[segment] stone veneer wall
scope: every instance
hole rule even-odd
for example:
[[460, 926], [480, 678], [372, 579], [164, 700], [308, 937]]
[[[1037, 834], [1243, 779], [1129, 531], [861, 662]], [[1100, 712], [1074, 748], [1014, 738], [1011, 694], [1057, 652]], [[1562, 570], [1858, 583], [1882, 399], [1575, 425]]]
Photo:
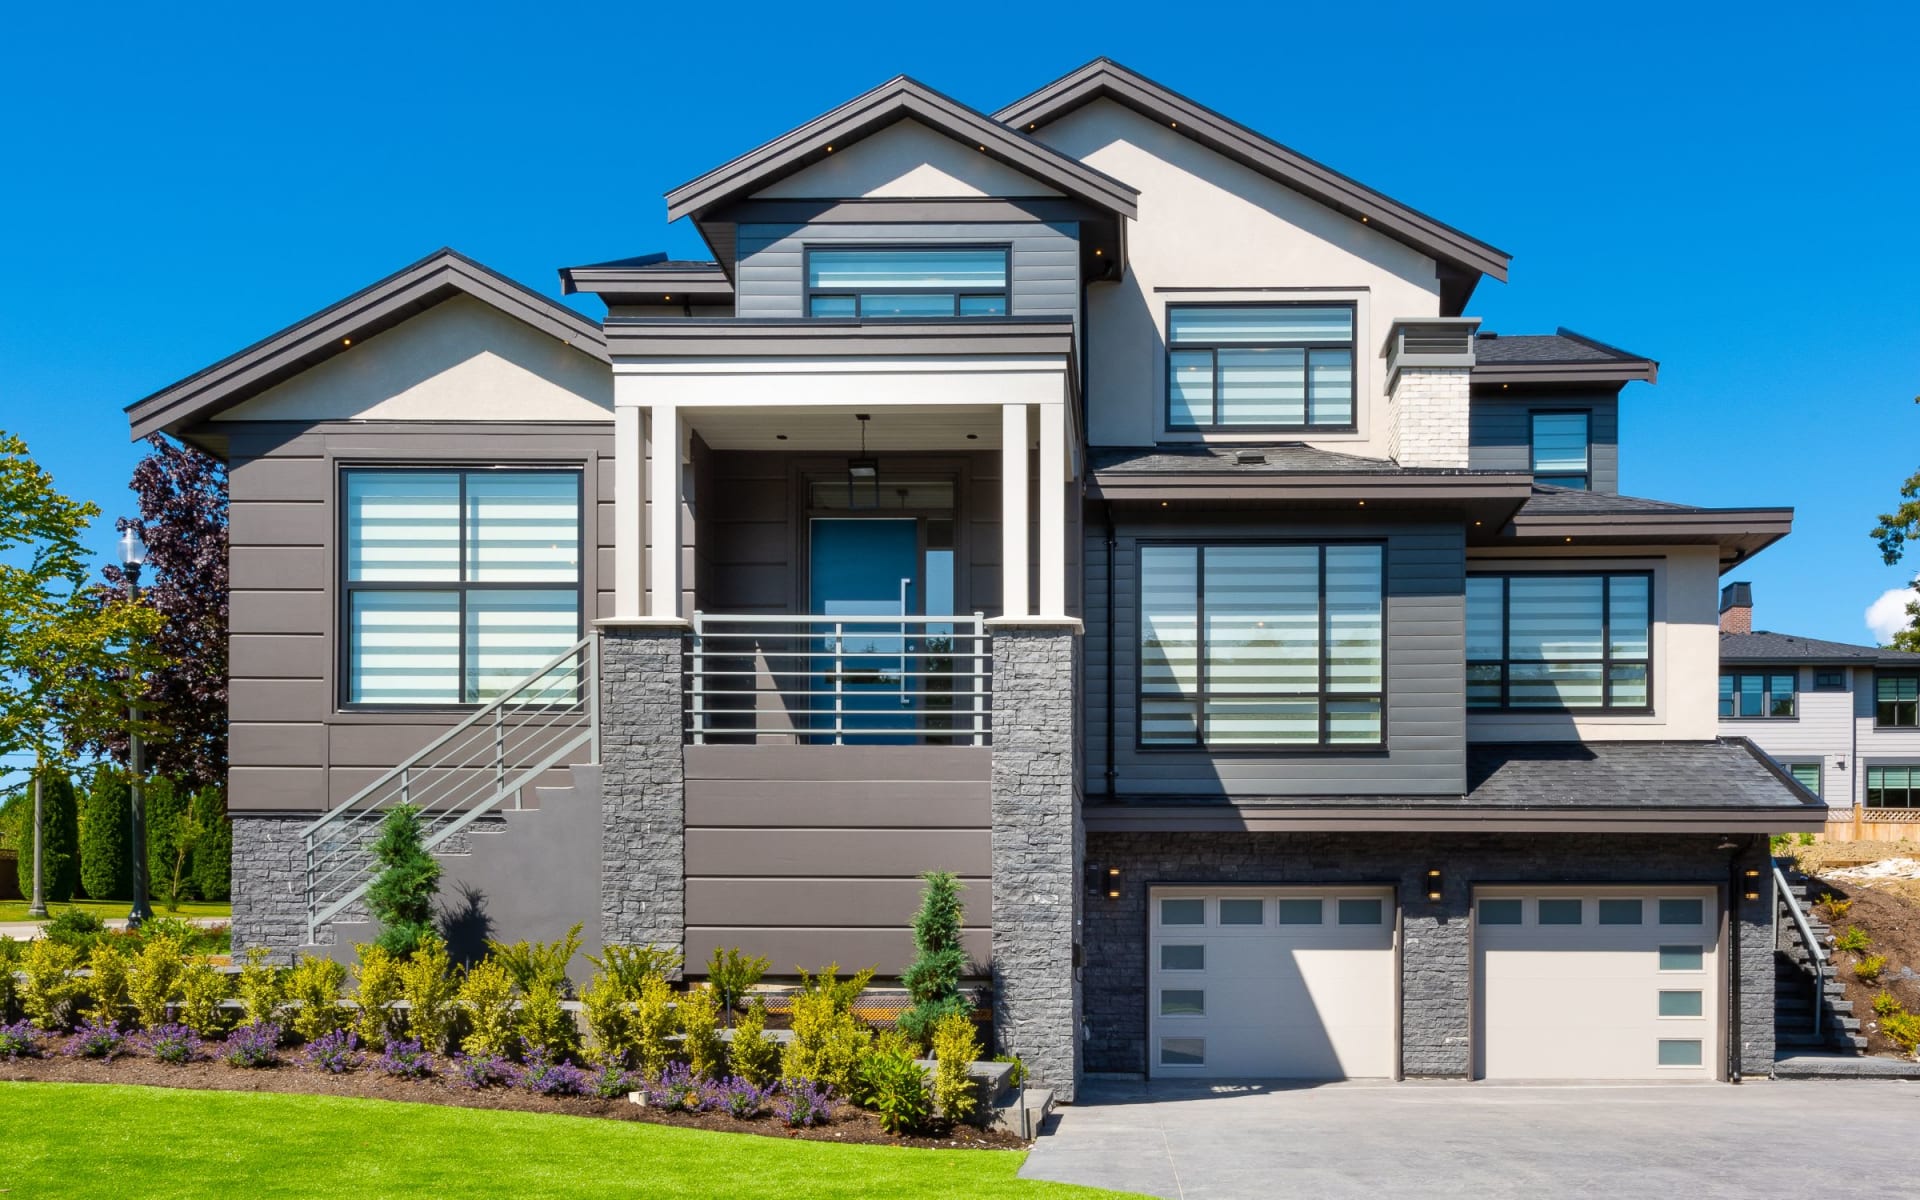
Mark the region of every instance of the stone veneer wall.
[[1062, 1101], [1072, 1101], [1081, 1066], [1081, 993], [1077, 965], [1081, 928], [1080, 870], [1086, 833], [1081, 817], [1080, 708], [1075, 696], [1082, 642], [1077, 622], [1068, 624], [997, 625], [993, 630], [992, 903], [995, 1034], [1002, 1050], [1019, 1055], [1033, 1078], [1053, 1088]]
[[[304, 815], [232, 816], [231, 939], [235, 954], [257, 946], [288, 956], [307, 940], [305, 893], [305, 846], [299, 830], [314, 818]], [[330, 929], [320, 930], [321, 939], [331, 938]]]
[[[1721, 838], [1705, 835], [1647, 835], [1160, 833], [1093, 833], [1087, 839], [1088, 861], [1122, 871], [1121, 899], [1087, 899], [1084, 1007], [1090, 1032], [1086, 1068], [1093, 1072], [1140, 1074], [1147, 1066], [1147, 891], [1154, 883], [1395, 883], [1402, 913], [1402, 1071], [1409, 1077], [1463, 1077], [1471, 1072], [1469, 893], [1474, 882], [1680, 882], [1727, 885], [1731, 852], [1714, 849]], [[1764, 837], [1740, 853], [1743, 868], [1761, 869], [1759, 900], [1738, 903], [1738, 970], [1730, 969], [1741, 1041], [1740, 1071], [1765, 1076], [1773, 1062], [1774, 945], [1772, 884]], [[1436, 904], [1425, 899], [1424, 872], [1434, 866], [1443, 870], [1444, 895]]]
[[1389, 402], [1389, 453], [1401, 466], [1452, 468], [1469, 467], [1470, 367], [1412, 367], [1401, 370]]
[[684, 629], [678, 625], [604, 626], [600, 652], [601, 704], [601, 780], [603, 815], [601, 913], [603, 941], [684, 948], [685, 908], [685, 828], [683, 726]]

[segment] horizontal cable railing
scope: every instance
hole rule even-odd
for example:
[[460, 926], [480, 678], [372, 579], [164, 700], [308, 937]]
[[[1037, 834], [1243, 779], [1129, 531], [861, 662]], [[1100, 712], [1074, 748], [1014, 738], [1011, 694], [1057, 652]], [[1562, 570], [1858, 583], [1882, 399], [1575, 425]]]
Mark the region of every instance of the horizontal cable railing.
[[988, 745], [991, 739], [990, 644], [983, 614], [926, 616], [878, 615], [724, 615], [694, 613], [687, 698], [689, 736], [694, 745], [755, 743]]
[[432, 850], [502, 803], [518, 809], [524, 789], [586, 748], [588, 760], [598, 759], [598, 640], [590, 634], [516, 683], [334, 809], [304, 828], [308, 938], [314, 940], [318, 927], [364, 895], [375, 873], [368, 847], [389, 810], [404, 802], [420, 810], [426, 848]]

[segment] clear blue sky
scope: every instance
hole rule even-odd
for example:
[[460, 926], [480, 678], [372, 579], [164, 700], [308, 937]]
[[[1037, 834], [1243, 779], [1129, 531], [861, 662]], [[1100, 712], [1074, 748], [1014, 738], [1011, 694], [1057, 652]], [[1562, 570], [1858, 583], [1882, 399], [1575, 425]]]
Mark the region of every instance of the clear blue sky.
[[1707, 505], [1791, 504], [1797, 532], [1748, 566], [1763, 627], [1858, 642], [1866, 605], [1910, 574], [1881, 564], [1865, 532], [1920, 461], [1920, 101], [1911, 58], [1920, 27], [1914, 4], [1703, 8], [1669, 2], [1652, 7], [1259, 5], [1231, 17], [1227, 6], [823, 6], [820, 20], [791, 5], [493, 5], [16, 7], [0, 50], [0, 427], [22, 433], [66, 489], [101, 503], [100, 551], [112, 547], [111, 517], [130, 508], [124, 406], [446, 243], [550, 294], [558, 266], [656, 250], [703, 257], [691, 228], [663, 226], [663, 191], [901, 71], [988, 111], [1104, 53], [1514, 255], [1512, 283], [1483, 283], [1470, 310], [1510, 334], [1567, 326], [1661, 360], [1660, 384], [1630, 386], [1623, 407], [1623, 491]]

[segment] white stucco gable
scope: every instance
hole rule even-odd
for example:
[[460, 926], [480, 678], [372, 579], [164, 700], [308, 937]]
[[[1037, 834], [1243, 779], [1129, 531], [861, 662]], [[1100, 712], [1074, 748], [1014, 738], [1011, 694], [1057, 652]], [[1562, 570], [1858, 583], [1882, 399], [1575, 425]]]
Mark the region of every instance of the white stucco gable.
[[1060, 196], [1059, 191], [915, 120], [903, 119], [844, 147], [837, 147], [829, 157], [797, 173], [776, 181], [756, 194], [762, 198], [920, 198]]

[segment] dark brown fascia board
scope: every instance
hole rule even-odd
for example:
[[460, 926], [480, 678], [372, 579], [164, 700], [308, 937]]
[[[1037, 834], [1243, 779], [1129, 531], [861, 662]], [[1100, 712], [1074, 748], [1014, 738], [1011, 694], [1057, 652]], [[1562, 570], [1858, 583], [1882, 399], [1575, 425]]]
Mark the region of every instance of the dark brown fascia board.
[[1552, 514], [1529, 518], [1523, 513], [1515, 517], [1496, 539], [1495, 544], [1571, 544], [1578, 545], [1701, 544], [1721, 547], [1721, 573], [1741, 565], [1791, 532], [1793, 509], [1719, 509], [1672, 513], [1615, 513], [1580, 515]]
[[455, 251], [443, 248], [358, 292], [126, 408], [134, 441], [162, 431], [173, 433], [227, 409], [346, 350], [344, 339], [371, 337], [457, 294], [469, 295], [604, 362], [608, 359], [605, 340], [597, 323]]
[[1136, 217], [1138, 190], [1021, 134], [903, 74], [769, 142], [667, 193], [668, 221], [700, 215], [719, 204], [745, 196], [826, 157], [829, 145], [838, 148], [901, 119], [913, 119], [964, 144], [972, 144], [998, 161], [1055, 189], [1124, 217]]
[[1503, 832], [1556, 833], [1772, 833], [1822, 830], [1827, 818], [1825, 805], [1711, 808], [1589, 807], [1524, 808], [1451, 803], [1428, 806], [1317, 806], [1223, 801], [1217, 804], [1088, 804], [1084, 811], [1087, 832], [1421, 832], [1444, 833]]
[[1102, 97], [1175, 127], [1178, 133], [1448, 264], [1506, 281], [1511, 255], [1390, 198], [1109, 59], [1100, 58], [998, 112], [994, 117], [1015, 129], [1028, 133]]
[[1471, 384], [1623, 384], [1642, 381], [1652, 384], [1657, 382], [1658, 364], [1650, 359], [1603, 362], [1595, 361], [1559, 363], [1536, 362], [1526, 363], [1477, 363], [1471, 368], [1470, 379]]
[[750, 320], [609, 318], [604, 331], [610, 355], [624, 358], [838, 356], [885, 354], [913, 356], [970, 355], [1029, 355], [1062, 357], [1072, 366], [1074, 354], [1073, 325], [1067, 321], [1018, 319], [931, 323], [834, 321], [805, 319]]
[[594, 268], [564, 268], [560, 273], [563, 294], [596, 294], [610, 305], [672, 302], [697, 304], [729, 302], [734, 298], [734, 286], [717, 266], [706, 272], [680, 271], [668, 272]]
[[1177, 501], [1252, 500], [1415, 502], [1464, 504], [1485, 503], [1509, 506], [1508, 518], [1533, 494], [1530, 474], [1431, 474], [1371, 472], [1333, 473], [1220, 471], [1181, 473], [1097, 471], [1092, 475], [1092, 493], [1112, 501]]

